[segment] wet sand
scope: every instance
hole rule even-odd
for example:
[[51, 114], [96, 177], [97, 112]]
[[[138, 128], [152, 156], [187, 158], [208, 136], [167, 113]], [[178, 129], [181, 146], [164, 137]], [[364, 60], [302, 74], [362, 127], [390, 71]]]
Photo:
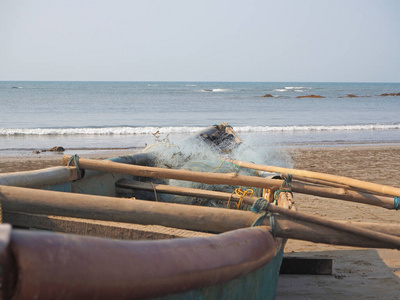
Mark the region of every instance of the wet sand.
[[[323, 298], [334, 299], [400, 299], [400, 252], [396, 250], [383, 250], [333, 246], [293, 240], [289, 240], [285, 250], [286, 256], [321, 258], [333, 258], [333, 275], [280, 275], [277, 299], [319, 299]], [[345, 176], [377, 183], [400, 187], [400, 146], [368, 146], [317, 148], [291, 148], [286, 150], [290, 155], [296, 168]], [[400, 211], [391, 210], [338, 200], [325, 199], [319, 197], [295, 194], [295, 200], [299, 211], [331, 219], [372, 222], [381, 222], [396, 223], [400, 222]], [[0, 172], [7, 172], [28, 170], [61, 165], [62, 154], [44, 153], [9, 157], [0, 157]], [[124, 151], [109, 151], [81, 156], [101, 159], [128, 154]]]

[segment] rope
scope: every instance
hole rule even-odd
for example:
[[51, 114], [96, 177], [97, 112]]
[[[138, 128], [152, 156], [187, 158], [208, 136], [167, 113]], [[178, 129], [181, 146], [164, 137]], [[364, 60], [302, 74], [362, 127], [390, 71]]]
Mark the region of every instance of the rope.
[[228, 127], [228, 128], [232, 128], [232, 126], [228, 124], [227, 125], [219, 124], [215, 124], [212, 126], [217, 128], [215, 129], [224, 130]]
[[151, 181], [150, 184], [152, 185], [154, 192], [156, 202], [158, 202], [158, 200], [155, 186], [154, 185]]
[[290, 174], [283, 174], [282, 172], [281, 177], [283, 180], [283, 182], [280, 189], [275, 191], [274, 196], [274, 203], [277, 203], [280, 193], [285, 192], [291, 193], [291, 194], [293, 198], [293, 194], [291, 188], [291, 183], [293, 176]]
[[393, 206], [393, 207], [395, 210], [399, 210], [400, 208], [400, 197], [394, 197]]
[[235, 193], [235, 189], [230, 195], [229, 200], [228, 198], [227, 209], [229, 209], [230, 203], [231, 200], [234, 193]]
[[253, 204], [251, 208], [250, 209], [251, 211], [256, 213], [260, 213], [259, 217], [253, 222], [252, 227], [256, 226], [260, 226], [263, 220], [266, 216], [269, 217], [269, 218], [272, 234], [274, 238], [276, 237], [275, 232], [275, 218], [273, 214], [267, 210], [268, 208], [269, 202], [262, 198], [258, 198]]
[[293, 198], [293, 193], [291, 189], [287, 189], [283, 188], [282, 190], [282, 188], [280, 189], [275, 191], [274, 196], [274, 202], [276, 202], [279, 198], [280, 193], [285, 192], [291, 193], [291, 194]]
[[78, 175], [78, 179], [81, 179], [82, 177], [82, 176], [79, 166], [79, 157], [76, 153], [75, 155], [71, 156], [67, 165], [68, 167], [73, 162], [75, 166], [77, 169]]
[[245, 196], [253, 196], [254, 192], [252, 189], [246, 189], [244, 192], [241, 188], [237, 188], [236, 190], [235, 188], [235, 192], [240, 198], [237, 204], [237, 208], [239, 211], [243, 205], [243, 200]]
[[252, 189], [247, 189], [244, 191], [240, 188], [236, 188], [232, 193], [228, 201], [227, 209], [228, 208], [229, 208], [230, 201], [233, 194], [235, 194], [239, 196], [239, 201], [238, 199], [237, 206], [236, 204], [238, 210], [243, 208], [243, 200], [245, 196], [253, 196], [254, 192]]
[[282, 179], [284, 180], [281, 187], [291, 188], [291, 184], [290, 184], [293, 178], [292, 174], [285, 173], [287, 174], [282, 173], [281, 176]]

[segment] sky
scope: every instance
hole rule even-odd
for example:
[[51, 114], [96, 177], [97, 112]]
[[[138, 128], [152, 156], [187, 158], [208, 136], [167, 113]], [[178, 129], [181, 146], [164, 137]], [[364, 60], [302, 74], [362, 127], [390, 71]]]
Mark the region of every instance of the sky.
[[243, 81], [272, 82], [400, 82], [400, 0], [333, 0], [228, 1], [126, 0], [34, 0], [0, 0], [0, 80], [69, 81]]

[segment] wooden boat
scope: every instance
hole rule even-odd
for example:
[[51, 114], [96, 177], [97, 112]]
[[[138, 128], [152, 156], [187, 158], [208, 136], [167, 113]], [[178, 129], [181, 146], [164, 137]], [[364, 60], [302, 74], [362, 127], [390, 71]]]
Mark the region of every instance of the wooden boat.
[[[151, 185], [155, 188], [162, 188], [162, 184], [146, 180], [143, 176], [125, 174], [119, 170], [112, 170], [116, 166], [137, 166], [139, 170], [154, 165], [155, 153], [144, 152], [103, 161], [110, 167], [108, 172], [92, 170], [83, 166], [84, 158], [75, 166], [56, 167], [35, 171], [0, 174], [0, 189], [3, 222], [8, 223], [0, 226], [1, 236], [2, 291], [4, 299], [107, 299], [111, 298], [126, 299], [158, 298], [156, 299], [232, 299], [237, 298], [274, 299], [279, 271], [286, 239], [272, 236], [270, 226], [251, 227], [260, 214], [242, 210], [229, 210], [222, 208], [194, 206], [145, 200], [162, 197], [163, 192], [150, 191], [148, 199], [119, 198], [122, 189], [126, 196], [130, 184]], [[227, 150], [222, 142], [230, 139], [238, 143], [242, 142], [228, 125], [210, 127], [200, 134], [223, 152]], [[282, 193], [277, 201], [279, 206], [290, 207], [293, 203], [290, 193]], [[243, 200], [243, 195], [214, 196], [220, 199], [235, 201]], [[258, 198], [246, 196], [248, 202]], [[267, 216], [262, 225], [270, 223]]]
[[[291, 192], [319, 193], [323, 196], [384, 206], [390, 202], [385, 195], [370, 195], [342, 182], [333, 184], [327, 189], [321, 186], [321, 180], [328, 182], [327, 178], [319, 179], [318, 185], [295, 182], [290, 175], [263, 177], [261, 173], [242, 175], [236, 172], [221, 173], [154, 167], [158, 157], [151, 151], [101, 161], [65, 156], [63, 162], [66, 166], [26, 172], [0, 174], [0, 200], [4, 225], [0, 226], [1, 291], [4, 299], [199, 299], [271, 299], [275, 297], [279, 272], [286, 238], [293, 238], [326, 243], [367, 247], [400, 248], [400, 231], [398, 225], [358, 223], [354, 224], [329, 221], [296, 212]], [[229, 125], [211, 126], [199, 135], [217, 150], [225, 153], [242, 142]], [[234, 209], [188, 205], [187, 199], [200, 199], [220, 201], [229, 207], [241, 208], [246, 204], [251, 210]], [[177, 182], [195, 182], [208, 186], [223, 185], [230, 188], [230, 192], [167, 185], [172, 181]], [[242, 192], [232, 193], [237, 186], [258, 188], [263, 193], [252, 195]], [[169, 194], [185, 196], [186, 204], [167, 202]], [[237, 168], [240, 162], [225, 159], [226, 164]], [[335, 189], [346, 190], [345, 194], [336, 194]], [[256, 164], [246, 167], [260, 169]]]

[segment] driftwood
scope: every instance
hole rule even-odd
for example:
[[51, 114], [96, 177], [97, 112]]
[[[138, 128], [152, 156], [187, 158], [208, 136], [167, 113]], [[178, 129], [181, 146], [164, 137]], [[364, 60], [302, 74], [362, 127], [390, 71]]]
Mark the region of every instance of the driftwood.
[[[159, 225], [183, 229], [214, 232], [223, 232], [251, 226], [260, 215], [247, 211], [229, 210], [225, 209], [155, 202], [99, 196], [68, 193], [4, 186], [0, 186], [0, 198], [4, 212], [13, 211], [45, 215], [56, 215], [70, 217], [150, 225]], [[276, 217], [276, 224], [274, 234], [278, 237], [289, 238], [343, 245], [379, 248], [400, 248], [400, 237], [366, 229], [357, 230], [356, 227], [325, 220], [316, 217], [308, 218], [303, 214], [296, 213], [294, 220], [289, 210], [271, 205], [271, 211], [280, 212]], [[269, 225], [269, 219], [265, 217], [262, 224]], [[286, 217], [281, 214], [284, 210], [291, 217]]]
[[241, 167], [270, 172], [287, 173], [300, 176], [328, 181], [345, 185], [352, 187], [377, 193], [379, 194], [392, 196], [396, 197], [400, 196], [400, 188], [393, 187], [379, 184], [372, 183], [350, 178], [346, 177], [327, 174], [303, 170], [298, 170], [294, 169], [263, 165], [256, 164], [235, 160], [228, 160], [229, 162]]
[[[173, 179], [180, 180], [198, 182], [208, 184], [219, 184], [236, 185], [252, 187], [265, 188], [276, 190], [282, 186], [283, 180], [272, 179], [252, 176], [245, 176], [234, 173], [216, 173], [198, 172], [183, 170], [178, 170], [116, 163], [111, 161], [104, 161], [79, 158], [79, 164], [80, 168], [115, 173], [133, 175], [145, 177]], [[390, 209], [393, 209], [393, 199], [349, 190], [341, 188], [329, 188], [311, 185], [298, 182], [291, 182], [292, 191], [300, 193], [361, 203], [378, 206]], [[64, 156], [62, 160], [63, 164], [67, 164], [71, 156]]]

